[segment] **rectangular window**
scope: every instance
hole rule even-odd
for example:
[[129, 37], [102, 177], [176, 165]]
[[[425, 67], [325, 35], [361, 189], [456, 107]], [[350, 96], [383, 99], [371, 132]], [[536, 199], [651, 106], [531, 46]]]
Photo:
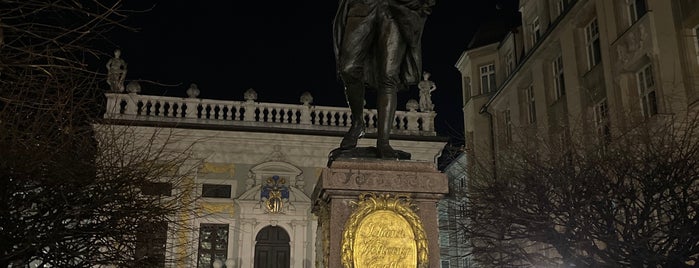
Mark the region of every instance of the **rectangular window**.
[[644, 67], [638, 72], [636, 74], [638, 91], [640, 97], [641, 105], [644, 117], [648, 118], [658, 113], [657, 104], [657, 99], [654, 80], [653, 73], [652, 65], [649, 64]]
[[144, 267], [164, 267], [165, 263], [165, 259], [167, 235], [167, 222], [157, 222], [155, 223], [146, 223], [139, 227], [136, 236], [135, 253], [135, 257], [138, 264]]
[[213, 262], [218, 259], [224, 262], [227, 258], [228, 234], [229, 229], [228, 224], [201, 224], [200, 228], [199, 237], [198, 258], [197, 267], [202, 268], [208, 268], [213, 266]]
[[585, 36], [587, 55], [588, 66], [588, 70], [597, 65], [601, 61], [601, 57], [600, 44], [598, 23], [596, 17], [585, 27]]
[[231, 196], [231, 185], [223, 184], [203, 184], [202, 187], [202, 197], [225, 198], [230, 198]]
[[532, 85], [529, 86], [529, 87], [525, 89], [525, 96], [527, 104], [528, 110], [527, 114], [528, 116], [528, 123], [532, 124], [536, 122], [536, 107], [534, 93], [534, 89]]
[[450, 264], [449, 260], [442, 260], [441, 263], [441, 268], [450, 268]]
[[606, 143], [607, 143], [611, 140], [611, 136], [609, 122], [609, 114], [607, 101], [608, 100], [604, 99], [595, 105], [594, 112], [595, 125], [597, 134], [598, 138]]
[[[476, 95], [478, 95], [477, 92], [472, 92], [473, 89], [471, 83], [471, 78], [469, 77], [463, 77], [462, 80], [462, 84], [465, 90], [464, 91], [467, 96], [464, 97], [465, 101], [471, 97], [471, 96]], [[465, 104], [465, 102], [464, 101], [464, 106]]]
[[532, 22], [531, 29], [531, 33], [532, 47], [538, 42], [541, 36], [541, 33], [540, 22], [538, 17], [536, 17]]
[[503, 112], [505, 137], [505, 141], [508, 143], [512, 141], [512, 128], [511, 111], [508, 109]]
[[554, 99], [557, 100], [561, 98], [561, 97], [565, 95], [565, 83], [564, 78], [563, 65], [562, 56], [560, 55], [554, 59], [552, 63], [553, 76], [554, 94]]
[[565, 10], [566, 5], [565, 0], [557, 0], [556, 2], [556, 6], [557, 16], [558, 16], [562, 15]]
[[142, 194], [147, 195], [167, 196], [171, 196], [172, 194], [172, 184], [167, 182], [152, 182], [150, 183], [146, 183], [142, 185], [141, 190]]
[[631, 25], [640, 19], [647, 11], [646, 3], [645, 0], [626, 0], [628, 1], [628, 5], [629, 23]]
[[508, 76], [514, 71], [515, 67], [515, 63], [513, 53], [511, 50], [507, 52], [505, 56], [506, 72], [506, 76]]
[[699, 25], [697, 25], [693, 30], [692, 32], [695, 45], [695, 48], [697, 56], [697, 61], [699, 64]]
[[481, 94], [483, 94], [495, 91], [496, 87], [495, 74], [495, 69], [494, 64], [489, 64], [480, 67], [481, 87]]
[[449, 236], [448, 232], [439, 232], [439, 237], [440, 247], [449, 247], [450, 245]]

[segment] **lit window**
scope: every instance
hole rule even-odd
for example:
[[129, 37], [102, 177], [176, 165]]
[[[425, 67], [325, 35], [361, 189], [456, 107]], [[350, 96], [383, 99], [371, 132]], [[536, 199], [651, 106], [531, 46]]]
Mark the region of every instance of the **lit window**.
[[541, 36], [541, 31], [539, 18], [537, 17], [532, 21], [531, 30], [531, 34], [532, 46], [534, 46], [539, 40]]
[[554, 94], [555, 100], [559, 99], [565, 95], [565, 83], [564, 78], [563, 65], [562, 56], [560, 55], [554, 59], [552, 63], [553, 76]]
[[228, 224], [202, 224], [201, 223], [199, 237], [198, 258], [197, 267], [212, 267], [214, 261], [218, 259], [224, 263], [227, 258], [228, 236], [228, 231], [229, 227]]
[[628, 1], [628, 5], [629, 23], [630, 25], [634, 23], [644, 15], [647, 11], [646, 4], [645, 0], [626, 0]]
[[598, 102], [595, 106], [594, 112], [595, 124], [597, 135], [602, 141], [609, 142], [611, 138], [609, 123], [609, 114], [607, 100], [603, 99], [602, 101]]
[[203, 184], [202, 187], [202, 197], [225, 198], [230, 198], [231, 196], [231, 186], [226, 184]]
[[638, 72], [636, 74], [637, 81], [637, 85], [644, 117], [648, 118], [658, 113], [657, 104], [657, 98], [655, 88], [655, 84], [653, 74], [652, 66], [649, 64], [644, 67]]
[[587, 54], [588, 70], [597, 65], [601, 60], [600, 44], [599, 35], [599, 31], [597, 19], [595, 17], [585, 28], [585, 35]]
[[529, 87], [525, 89], [525, 96], [527, 104], [528, 110], [528, 123], [532, 124], [536, 122], [536, 106], [535, 102], [534, 89], [532, 85], [529, 86]]
[[489, 64], [480, 67], [481, 87], [481, 94], [484, 94], [490, 92], [495, 91], [496, 87], [495, 74], [495, 69], [494, 64]]

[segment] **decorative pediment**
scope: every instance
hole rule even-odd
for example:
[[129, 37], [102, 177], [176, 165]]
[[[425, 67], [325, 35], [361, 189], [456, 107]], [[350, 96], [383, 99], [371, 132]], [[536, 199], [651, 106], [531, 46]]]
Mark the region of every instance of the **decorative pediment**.
[[310, 203], [310, 198], [301, 190], [305, 184], [302, 174], [304, 172], [295, 166], [285, 162], [269, 161], [258, 165], [250, 169], [248, 179], [246, 183], [247, 190], [237, 199], [242, 200], [256, 201], [258, 203], [257, 207], [266, 213], [277, 214], [282, 214], [295, 209], [294, 204], [298, 202]]

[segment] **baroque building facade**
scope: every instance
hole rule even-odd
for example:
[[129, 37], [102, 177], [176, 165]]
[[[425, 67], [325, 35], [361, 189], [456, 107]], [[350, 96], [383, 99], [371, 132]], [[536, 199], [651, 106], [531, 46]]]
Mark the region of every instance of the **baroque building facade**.
[[[113, 133], [128, 133], [135, 138], [144, 140], [155, 139], [168, 150], [188, 151], [190, 155], [185, 164], [176, 168], [175, 172], [186, 173], [191, 183], [192, 209], [198, 216], [177, 219], [181, 224], [168, 226], [162, 235], [155, 235], [149, 246], [166, 250], [154, 250], [161, 260], [176, 260], [172, 263], [162, 262], [165, 267], [317, 267], [322, 263], [318, 250], [322, 244], [317, 234], [318, 217], [311, 212], [313, 189], [323, 169], [328, 165], [328, 153], [339, 146], [340, 140], [349, 125], [349, 109], [341, 107], [312, 106], [312, 96], [306, 93], [301, 96], [299, 105], [258, 102], [256, 93], [251, 89], [245, 92], [245, 101], [228, 101], [196, 98], [200, 90], [194, 85], [188, 89], [189, 98], [140, 95], [138, 84], [131, 84], [127, 86], [128, 93], [115, 92], [107, 93], [107, 108], [104, 125], [97, 125], [96, 129], [119, 129]], [[412, 154], [412, 160], [436, 163], [447, 140], [436, 135], [433, 127], [434, 111], [418, 112], [416, 100], [407, 105], [408, 111], [397, 111], [395, 128], [392, 132], [392, 146]], [[359, 146], [370, 146], [375, 143], [376, 110], [367, 110], [364, 117], [368, 123], [367, 138], [360, 140]], [[165, 185], [164, 196], [176, 189], [171, 185]]]
[[[499, 10], [497, 21], [483, 24], [455, 65], [462, 77], [465, 153], [445, 170], [453, 184], [462, 181], [464, 189], [468, 185], [469, 167], [476, 164], [476, 159], [494, 159], [498, 152], [514, 142], [526, 142], [526, 137], [539, 137], [551, 142], [564, 142], [576, 134], [583, 134], [591, 143], [609, 139], [619, 129], [652, 124], [660, 124], [671, 118], [699, 112], [699, 1], [684, 0], [520, 0], [512, 10]], [[472, 267], [466, 256], [445, 267]], [[460, 215], [460, 210], [456, 204], [448, 215]], [[452, 228], [450, 237], [458, 237], [458, 228]], [[464, 256], [468, 249], [464, 248], [457, 256]]]

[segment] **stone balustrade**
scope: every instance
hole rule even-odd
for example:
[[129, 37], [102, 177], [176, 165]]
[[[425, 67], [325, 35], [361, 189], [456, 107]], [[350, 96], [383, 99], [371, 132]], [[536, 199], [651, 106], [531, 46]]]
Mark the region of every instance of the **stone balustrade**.
[[[141, 95], [134, 93], [117, 93], [111, 92], [106, 94], [107, 100], [107, 110], [103, 118], [140, 121], [187, 123], [279, 128], [340, 131], [344, 132], [351, 124], [350, 110], [346, 107], [315, 106], [306, 101], [302, 104], [290, 104], [257, 102], [256, 98], [246, 96], [247, 101], [234, 101], [207, 99]], [[419, 112], [410, 105], [410, 111], [396, 111], [393, 134], [403, 135], [436, 136], [434, 125], [435, 112]], [[376, 132], [375, 122], [377, 114], [376, 109], [366, 109], [364, 115], [368, 133]]]

